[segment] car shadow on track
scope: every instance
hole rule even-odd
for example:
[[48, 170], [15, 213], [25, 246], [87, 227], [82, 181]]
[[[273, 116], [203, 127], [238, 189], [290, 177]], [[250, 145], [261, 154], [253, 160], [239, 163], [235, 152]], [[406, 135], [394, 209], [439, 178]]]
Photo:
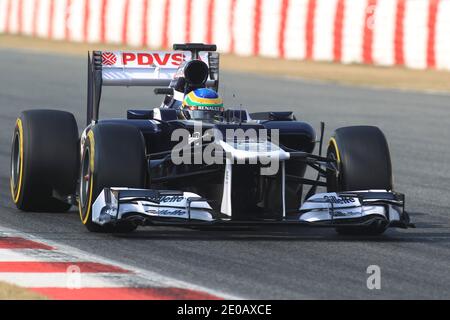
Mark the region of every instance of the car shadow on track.
[[381, 242], [385, 243], [390, 242], [418, 243], [431, 242], [441, 242], [450, 243], [450, 232], [423, 232], [419, 233], [406, 231], [401, 233], [391, 230], [381, 236], [342, 236], [337, 234], [332, 230], [316, 232], [313, 234], [303, 232], [298, 230], [292, 231], [256, 230], [236, 231], [223, 230], [219, 232], [215, 230], [202, 231], [198, 230], [160, 230], [152, 228], [152, 230], [139, 230], [132, 234], [117, 234], [113, 236], [124, 239], [155, 240], [176, 240], [199, 241], [309, 241], [340, 242]]
[[[442, 243], [450, 243], [450, 224], [445, 220], [432, 221], [428, 222], [421, 219], [417, 222], [416, 229], [388, 229], [382, 236], [344, 236], [337, 234], [333, 228], [313, 228], [294, 226], [280, 226], [230, 227], [205, 227], [201, 228], [173, 227], [152, 227], [140, 228], [132, 234], [117, 234], [113, 236], [123, 239], [174, 240], [207, 241], [301, 241], [358, 242], [394, 242], [417, 243], [431, 242]], [[416, 213], [412, 213], [411, 216], [427, 216], [427, 214]]]
[[440, 218], [430, 214], [410, 212], [412, 220], [416, 225], [418, 229], [389, 229], [383, 236], [340, 236], [331, 228], [313, 228], [294, 226], [234, 227], [236, 226], [195, 228], [179, 227], [140, 227], [135, 232], [128, 234], [103, 234], [89, 233], [79, 222], [78, 213], [74, 210], [68, 213], [59, 214], [51, 213], [23, 213], [11, 208], [10, 205], [0, 205], [16, 217], [20, 217], [21, 222], [25, 223], [31, 219], [37, 219], [41, 222], [46, 221], [52, 221], [61, 226], [71, 225], [72, 232], [67, 232], [67, 228], [46, 227], [44, 231], [40, 226], [29, 232], [47, 237], [53, 236], [59, 239], [63, 238], [75, 240], [118, 241], [136, 239], [140, 240], [185, 241], [285, 241], [348, 242], [409, 243], [450, 243], [450, 220]]

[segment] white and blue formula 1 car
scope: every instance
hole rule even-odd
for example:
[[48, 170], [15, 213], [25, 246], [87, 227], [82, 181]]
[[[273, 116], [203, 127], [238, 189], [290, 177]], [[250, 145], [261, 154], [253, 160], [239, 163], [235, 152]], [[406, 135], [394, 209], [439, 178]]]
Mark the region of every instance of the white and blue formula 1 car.
[[[17, 120], [12, 141], [11, 166], [11, 193], [14, 202], [21, 211], [67, 211], [74, 204], [78, 206], [81, 222], [92, 232], [128, 232], [145, 225], [178, 225], [185, 226], [286, 224], [335, 228], [341, 234], [379, 235], [389, 227], [413, 227], [405, 210], [405, 196], [394, 191], [390, 154], [385, 136], [377, 127], [355, 126], [337, 129], [327, 147], [326, 154], [322, 156], [324, 129], [322, 124], [318, 139], [311, 125], [296, 119], [292, 112], [272, 112], [250, 113], [240, 108], [224, 110], [209, 121], [180, 118], [179, 108], [186, 94], [197, 88], [211, 88], [217, 91], [219, 84], [219, 56], [214, 45], [184, 44], [174, 46], [174, 52], [90, 52], [88, 67], [88, 96], [86, 125], [80, 137], [74, 116], [67, 112], [52, 110], [32, 110], [23, 112]], [[165, 96], [162, 105], [141, 110], [128, 110], [126, 119], [99, 119], [102, 86], [156, 86], [155, 93]], [[208, 152], [216, 161], [179, 162], [176, 155], [190, 159]], [[177, 129], [187, 133], [184, 145], [172, 139]], [[306, 179], [305, 174], [307, 167], [317, 172], [317, 179]], [[317, 193], [317, 187], [326, 188], [326, 193]], [[228, 139], [229, 131], [241, 133]]]

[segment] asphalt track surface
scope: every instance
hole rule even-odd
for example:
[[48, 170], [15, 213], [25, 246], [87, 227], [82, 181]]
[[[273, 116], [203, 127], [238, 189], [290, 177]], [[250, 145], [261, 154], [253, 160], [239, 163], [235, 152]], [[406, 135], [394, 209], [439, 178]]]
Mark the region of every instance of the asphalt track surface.
[[[392, 153], [396, 190], [407, 194], [407, 208], [418, 229], [401, 230], [391, 229], [384, 236], [373, 238], [366, 237], [354, 238], [342, 237], [327, 229], [270, 228], [203, 230], [148, 227], [126, 236], [88, 233], [82, 225], [75, 208], [67, 214], [21, 213], [13, 207], [9, 192], [9, 173], [10, 143], [15, 119], [21, 110], [33, 108], [56, 108], [74, 112], [80, 128], [85, 124], [86, 78], [86, 59], [54, 55], [39, 54], [1, 49], [0, 54], [0, 227], [10, 228], [82, 250], [92, 254], [243, 298], [274, 299], [302, 299], [327, 298], [331, 299], [450, 298], [450, 96], [351, 87], [235, 73], [222, 73], [222, 93], [228, 106], [246, 106], [250, 111], [265, 110], [293, 110], [299, 118], [319, 127], [320, 120], [327, 122], [327, 138], [335, 128], [348, 125], [366, 124], [379, 126], [386, 133]], [[153, 96], [151, 88], [105, 88], [100, 117], [124, 117], [127, 107], [153, 108], [159, 106], [161, 98]], [[367, 275], [366, 270], [369, 265], [378, 265], [381, 269], [381, 290], [368, 290], [366, 285]]]

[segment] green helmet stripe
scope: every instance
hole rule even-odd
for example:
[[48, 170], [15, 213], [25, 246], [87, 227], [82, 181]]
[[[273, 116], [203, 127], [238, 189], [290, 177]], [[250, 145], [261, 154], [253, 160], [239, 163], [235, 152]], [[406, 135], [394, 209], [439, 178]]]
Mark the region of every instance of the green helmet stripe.
[[202, 107], [202, 106], [207, 107], [216, 107], [218, 108], [223, 107], [223, 103], [215, 104], [207, 103], [203, 103], [197, 102], [192, 100], [190, 96], [188, 95], [185, 99], [185, 105], [189, 106], [193, 106]]

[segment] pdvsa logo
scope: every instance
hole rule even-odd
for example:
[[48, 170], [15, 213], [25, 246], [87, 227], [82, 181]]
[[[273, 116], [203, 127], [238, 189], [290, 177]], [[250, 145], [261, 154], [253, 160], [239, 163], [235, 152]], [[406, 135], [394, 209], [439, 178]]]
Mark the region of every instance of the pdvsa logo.
[[184, 59], [184, 55], [181, 53], [174, 53], [154, 52], [144, 53], [122, 52], [122, 61], [124, 66], [137, 66], [141, 67], [164, 66], [169, 66], [176, 67], [180, 66]]
[[102, 53], [102, 64], [105, 65], [111, 66], [116, 64], [117, 62], [117, 58], [115, 54], [111, 52], [106, 52]]
[[185, 58], [183, 53], [177, 53], [169, 52], [171, 53], [161, 52], [148, 52], [144, 53], [128, 52], [102, 52], [102, 66], [112, 66], [121, 67], [123, 66], [136, 68], [157, 67], [178, 67], [184, 62]]

